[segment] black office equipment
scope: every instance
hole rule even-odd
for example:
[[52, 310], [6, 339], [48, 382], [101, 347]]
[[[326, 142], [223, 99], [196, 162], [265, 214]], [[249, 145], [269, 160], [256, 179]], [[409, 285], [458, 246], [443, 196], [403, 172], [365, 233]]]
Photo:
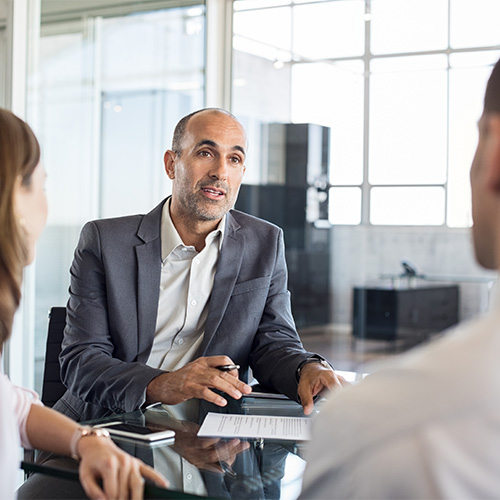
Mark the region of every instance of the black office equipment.
[[443, 330], [457, 323], [459, 319], [459, 285], [443, 285], [441, 286], [427, 286], [395, 288], [371, 287], [373, 288], [355, 287], [353, 293], [353, 336], [358, 339], [375, 339], [393, 341], [402, 339], [416, 341], [428, 338], [432, 334]]
[[[288, 124], [273, 123], [263, 125], [262, 130], [263, 143], [262, 149], [267, 160], [262, 168], [266, 173], [260, 185], [242, 184], [235, 207], [240, 210], [271, 222], [283, 228], [288, 272], [288, 287], [291, 293], [292, 310], [297, 328], [330, 323], [330, 230], [328, 223], [329, 128], [311, 124]], [[309, 195], [311, 190], [322, 195], [311, 200]], [[311, 218], [310, 213], [314, 213], [316, 218]]]

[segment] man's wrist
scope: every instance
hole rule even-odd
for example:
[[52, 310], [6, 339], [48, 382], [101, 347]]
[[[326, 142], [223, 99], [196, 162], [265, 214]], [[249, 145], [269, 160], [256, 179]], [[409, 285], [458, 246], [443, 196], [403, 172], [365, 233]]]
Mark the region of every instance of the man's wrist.
[[141, 407], [142, 409], [146, 409], [150, 406], [163, 402], [162, 397], [161, 398], [164, 385], [164, 381], [165, 375], [167, 375], [171, 372], [167, 371], [163, 371], [155, 377], [150, 381], [146, 387], [145, 394], [145, 400]]
[[298, 383], [300, 380], [301, 373], [304, 367], [309, 364], [313, 363], [317, 363], [325, 367], [333, 370], [333, 368], [331, 364], [325, 359], [318, 355], [315, 355], [308, 358], [307, 358], [300, 363], [296, 371], [296, 379]]

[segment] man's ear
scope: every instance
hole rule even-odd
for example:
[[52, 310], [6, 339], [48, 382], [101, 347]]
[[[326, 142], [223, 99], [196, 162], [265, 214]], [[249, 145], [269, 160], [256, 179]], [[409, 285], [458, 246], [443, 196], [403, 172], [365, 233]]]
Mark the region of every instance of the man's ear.
[[172, 181], [175, 177], [175, 163], [174, 161], [176, 157], [176, 153], [170, 150], [167, 150], [164, 155], [164, 160], [165, 170], [167, 174], [167, 175]]

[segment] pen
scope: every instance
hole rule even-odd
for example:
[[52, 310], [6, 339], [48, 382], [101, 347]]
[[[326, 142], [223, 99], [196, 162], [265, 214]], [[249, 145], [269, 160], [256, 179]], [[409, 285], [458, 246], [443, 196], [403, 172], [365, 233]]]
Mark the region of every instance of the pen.
[[230, 371], [241, 368], [240, 367], [240, 365], [232, 364], [228, 365], [222, 365], [216, 366], [216, 369], [226, 372], [226, 371]]

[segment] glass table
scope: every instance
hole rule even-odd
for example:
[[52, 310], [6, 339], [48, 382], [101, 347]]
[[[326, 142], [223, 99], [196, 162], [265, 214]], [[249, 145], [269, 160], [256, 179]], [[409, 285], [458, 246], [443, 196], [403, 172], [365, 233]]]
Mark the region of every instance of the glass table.
[[[146, 483], [145, 498], [201, 498], [272, 499], [295, 500], [300, 492], [305, 464], [303, 453], [306, 442], [263, 438], [242, 439], [197, 437], [197, 432], [206, 414], [210, 412], [251, 415], [291, 416], [296, 417], [304, 416], [300, 405], [291, 400], [259, 397], [244, 397], [238, 401], [229, 399], [228, 406], [221, 408], [204, 401], [196, 402], [196, 407], [184, 408], [179, 405], [174, 406], [158, 405], [147, 409], [109, 417], [87, 423], [94, 425], [118, 420], [143, 426], [158, 425], [175, 431], [175, 438], [151, 444], [116, 436], [112, 437], [118, 446], [152, 466], [163, 474], [170, 482], [169, 491]], [[19, 491], [19, 499], [34, 498], [46, 498], [49, 490], [51, 498], [86, 498], [77, 480], [78, 463], [73, 459], [41, 453], [35, 462], [23, 462], [22, 468], [30, 475]], [[315, 412], [319, 411], [322, 402], [317, 402]]]

